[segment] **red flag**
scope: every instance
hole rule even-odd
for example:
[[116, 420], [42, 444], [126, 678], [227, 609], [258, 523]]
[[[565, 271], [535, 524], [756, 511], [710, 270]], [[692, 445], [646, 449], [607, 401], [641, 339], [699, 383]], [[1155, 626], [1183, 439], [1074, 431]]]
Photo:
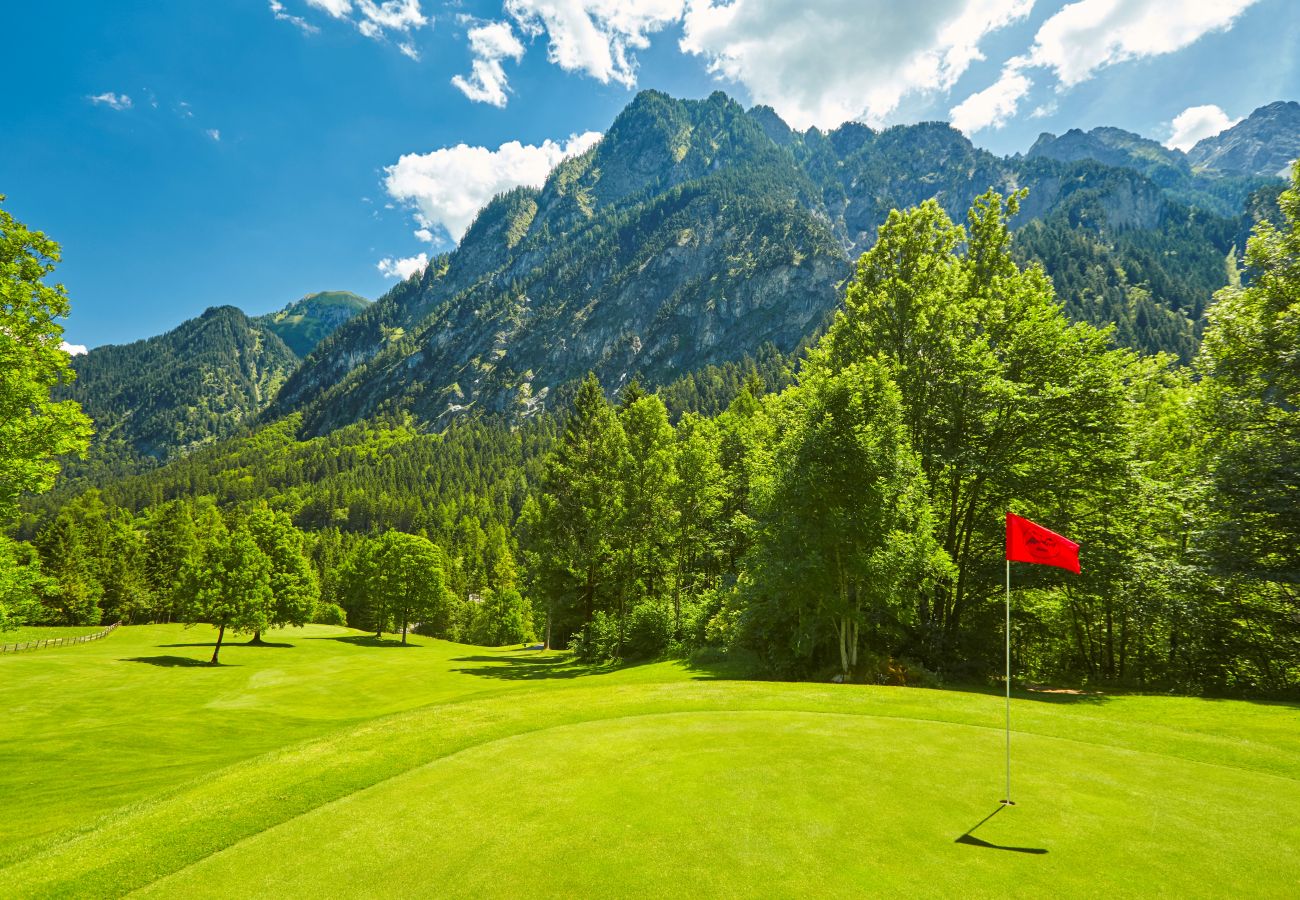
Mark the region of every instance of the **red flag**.
[[1078, 551], [1079, 545], [1029, 520], [1007, 512], [1006, 517], [1006, 560], [1061, 567], [1080, 574]]

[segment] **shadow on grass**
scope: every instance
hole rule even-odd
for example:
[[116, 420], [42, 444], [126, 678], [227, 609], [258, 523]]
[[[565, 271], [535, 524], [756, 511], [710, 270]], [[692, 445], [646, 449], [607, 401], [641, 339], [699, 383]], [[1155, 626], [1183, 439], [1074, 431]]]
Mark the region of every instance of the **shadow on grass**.
[[[1041, 687], [1026, 688], [1014, 685], [1011, 693], [1012, 699], [1025, 700], [1058, 705], [1076, 705], [1081, 704], [1098, 705], [1110, 702], [1116, 693], [1105, 693], [1072, 689], [1061, 689]], [[999, 685], [954, 682], [942, 684], [942, 689], [959, 692], [980, 694], [998, 697], [1005, 697], [1005, 690]]]
[[228, 663], [220, 662], [214, 666], [209, 661], [185, 657], [165, 655], [167, 656], [157, 656], [124, 658], [119, 661], [141, 663], [161, 667], [200, 667], [204, 668], [217, 667], [230, 667]]
[[400, 638], [377, 638], [373, 635], [343, 635], [339, 636], [307, 637], [308, 640], [328, 640], [357, 646], [391, 648], [415, 648], [421, 645], [410, 643], [403, 644]]
[[1048, 850], [1044, 848], [1019, 847], [995, 844], [974, 836], [975, 831], [992, 819], [1007, 807], [1001, 803], [987, 816], [956, 839], [955, 843], [991, 849], [1035, 855], [1047, 854]]
[[453, 658], [451, 662], [482, 663], [486, 665], [454, 669], [458, 673], [496, 679], [522, 681], [531, 680], [570, 679], [612, 670], [616, 667], [601, 668], [577, 663], [570, 656], [522, 657], [494, 656], [483, 655]]
[[[235, 647], [287, 648], [292, 648], [294, 644], [279, 642], [268, 642], [264, 641], [256, 643], [249, 641], [227, 641], [222, 642], [222, 648]], [[215, 641], [207, 642], [161, 644], [156, 645], [161, 648], [193, 648], [204, 647], [211, 648], [217, 646]]]

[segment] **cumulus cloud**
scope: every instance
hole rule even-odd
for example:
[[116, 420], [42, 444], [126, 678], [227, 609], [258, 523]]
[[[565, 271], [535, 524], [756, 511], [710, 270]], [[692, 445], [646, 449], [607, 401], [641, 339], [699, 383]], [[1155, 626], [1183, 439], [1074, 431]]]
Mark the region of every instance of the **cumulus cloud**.
[[110, 92], [106, 92], [98, 95], [93, 95], [88, 98], [94, 105], [103, 105], [118, 111], [129, 109], [132, 107], [132, 99], [127, 95]]
[[393, 165], [385, 168], [385, 189], [392, 199], [413, 208], [418, 226], [431, 237], [441, 228], [454, 242], [459, 242], [480, 209], [494, 196], [517, 186], [541, 186], [552, 168], [566, 157], [585, 152], [601, 138], [600, 133], [588, 132], [562, 143], [548, 140], [539, 145], [526, 145], [516, 141], [506, 143], [494, 150], [481, 146], [458, 145], [422, 154], [405, 154]]
[[1000, 127], [1015, 114], [1020, 100], [1029, 92], [1033, 84], [1019, 69], [1007, 67], [997, 82], [982, 91], [972, 94], [950, 111], [951, 123], [954, 127], [968, 134], [981, 128]]
[[997, 83], [967, 98], [950, 111], [955, 125], [969, 134], [984, 128], [1000, 126], [1013, 114], [1033, 83], [1024, 73], [1026, 69], [1049, 69], [1062, 91], [1090, 79], [1101, 69], [1119, 63], [1167, 54], [1186, 48], [1206, 34], [1231, 28], [1238, 17], [1258, 0], [1193, 0], [1173, 7], [1165, 0], [1079, 0], [1064, 6], [1041, 25], [1028, 52], [1007, 60]]
[[65, 341], [60, 343], [62, 350], [72, 356], [83, 355], [87, 353], [88, 349], [86, 345], [72, 344]]
[[986, 35], [1028, 16], [1033, 0], [934, 0], [924, 3], [899, 4], [891, 0], [829, 0], [815, 5], [804, 0], [694, 0], [685, 16], [681, 50], [703, 56], [713, 73], [744, 85], [756, 102], [770, 105], [795, 127], [833, 127], [855, 118], [877, 125], [898, 107], [905, 95], [948, 90], [975, 60], [983, 58], [978, 45]]
[[470, 100], [487, 103], [499, 107], [505, 107], [507, 100], [508, 83], [502, 64], [503, 59], [512, 59], [518, 63], [524, 53], [524, 47], [515, 35], [510, 25], [505, 22], [489, 22], [470, 29], [468, 35], [471, 51], [474, 56], [471, 73], [468, 77], [457, 75], [451, 79], [453, 85], [463, 92]]
[[419, 61], [421, 57], [419, 52], [412, 42], [407, 41], [398, 43], [398, 49], [402, 54], [415, 61]]
[[1166, 147], [1187, 152], [1200, 140], [1216, 135], [1241, 121], [1241, 119], [1232, 119], [1219, 107], [1213, 104], [1189, 107], [1175, 117], [1171, 123], [1171, 136], [1165, 143]]
[[545, 34], [548, 42], [548, 59], [567, 71], [583, 72], [603, 83], [616, 82], [627, 87], [635, 87], [637, 62], [633, 51], [649, 47], [649, 35], [681, 20], [686, 4], [685, 0], [506, 0], [505, 10], [528, 36], [536, 37]]
[[1043, 23], [1036, 36], [1028, 58], [1029, 64], [1051, 68], [1063, 86], [1070, 87], [1089, 79], [1098, 69], [1121, 62], [1170, 53], [1188, 46], [1207, 33], [1229, 29], [1239, 15], [1258, 0], [1195, 0], [1172, 7], [1166, 0], [1079, 0], [1066, 6]]
[[413, 257], [403, 258], [385, 258], [379, 261], [376, 267], [384, 277], [406, 279], [419, 272], [423, 271], [428, 265], [428, 255], [422, 252]]
[[218, 143], [221, 139], [221, 135], [219, 129], [207, 129], [204, 133], [212, 140]]
[[269, 8], [276, 20], [288, 22], [307, 34], [314, 34], [319, 33], [319, 28], [299, 16], [289, 13], [278, 0], [269, 0]]

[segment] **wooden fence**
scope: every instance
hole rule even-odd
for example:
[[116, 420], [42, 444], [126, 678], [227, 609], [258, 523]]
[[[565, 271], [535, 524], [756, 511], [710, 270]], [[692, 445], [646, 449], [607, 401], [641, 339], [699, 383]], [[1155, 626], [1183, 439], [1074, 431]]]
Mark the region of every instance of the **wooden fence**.
[[92, 634], [73, 637], [52, 638], [18, 643], [12, 643], [0, 645], [0, 653], [16, 652], [85, 643], [103, 638], [120, 626], [122, 622], [118, 622], [98, 632]]

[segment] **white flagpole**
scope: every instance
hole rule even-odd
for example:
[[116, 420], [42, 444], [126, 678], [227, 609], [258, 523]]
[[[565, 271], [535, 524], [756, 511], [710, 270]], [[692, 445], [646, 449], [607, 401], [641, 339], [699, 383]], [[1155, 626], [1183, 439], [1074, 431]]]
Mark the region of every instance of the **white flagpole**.
[[1015, 805], [1011, 798], [1010, 785], [1011, 765], [1010, 701], [1011, 697], [1010, 638], [1010, 605], [1011, 599], [1010, 576], [1010, 559], [1006, 563], [1006, 618], [1005, 622], [1006, 652], [1005, 686], [1006, 690], [1006, 791], [1003, 805]]

